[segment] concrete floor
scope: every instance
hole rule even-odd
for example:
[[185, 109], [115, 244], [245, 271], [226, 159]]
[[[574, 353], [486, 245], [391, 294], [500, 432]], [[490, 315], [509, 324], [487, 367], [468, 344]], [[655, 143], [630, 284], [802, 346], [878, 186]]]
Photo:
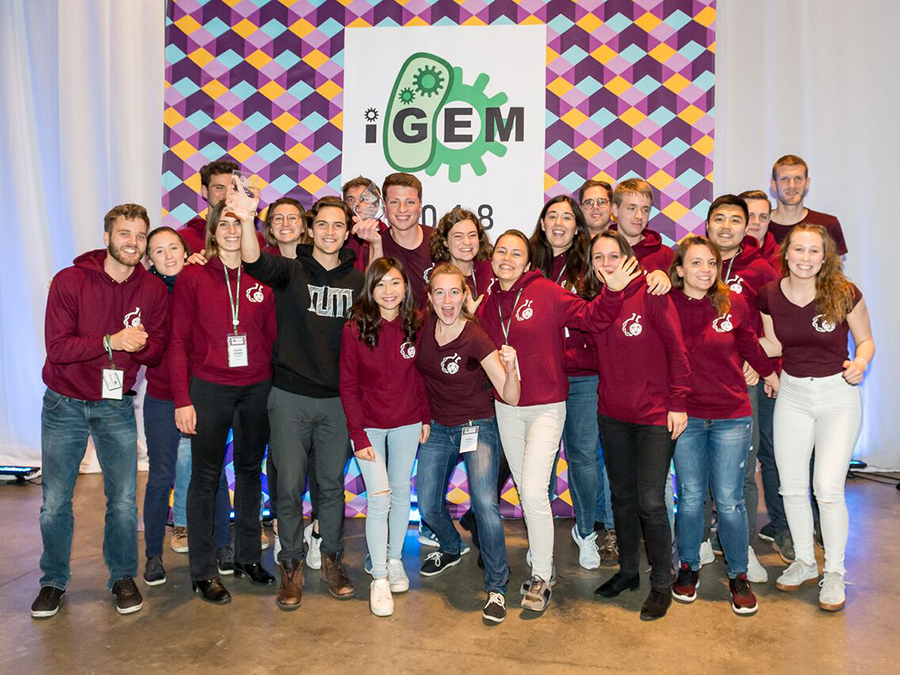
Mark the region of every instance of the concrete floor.
[[[767, 544], [759, 541], [755, 549], [770, 573], [770, 583], [754, 587], [761, 605], [756, 617], [738, 617], [731, 612], [723, 563], [703, 567], [698, 601], [689, 606], [674, 604], [664, 621], [641, 623], [637, 613], [650, 584], [644, 575], [641, 592], [627, 594], [614, 601], [594, 601], [593, 591], [613, 570], [585, 571], [577, 565], [577, 550], [569, 534], [573, 521], [557, 520], [556, 562], [560, 576], [547, 614], [530, 620], [520, 616], [518, 586], [526, 575], [524, 525], [520, 520], [505, 523], [512, 571], [509, 619], [499, 626], [482, 625], [482, 577], [473, 554], [439, 577], [423, 581], [417, 572], [421, 553], [413, 529], [409, 533], [404, 559], [411, 581], [410, 593], [395, 596], [395, 615], [377, 619], [368, 611], [368, 578], [361, 568], [365, 553], [364, 520], [346, 522], [347, 556], [357, 588], [356, 598], [343, 602], [331, 599], [316, 572], [308, 573], [302, 609], [288, 614], [275, 609], [273, 587], [261, 589], [244, 580], [225, 579], [235, 599], [230, 606], [210, 606], [191, 595], [186, 556], [165, 549], [168, 583], [151, 589], [138, 582], [146, 601], [141, 612], [123, 617], [115, 613], [112, 596], [105, 591], [106, 573], [101, 554], [103, 503], [101, 476], [81, 476], [76, 491], [76, 529], [72, 560], [73, 577], [59, 615], [47, 620], [32, 620], [28, 610], [39, 588], [41, 543], [38, 524], [40, 487], [0, 484], [0, 649], [0, 673], [234, 672], [239, 673], [409, 673], [426, 671], [468, 673], [592, 672], [689, 673], [898, 673], [895, 656], [900, 629], [893, 563], [900, 558], [900, 494], [891, 486], [858, 479], [847, 483], [852, 526], [847, 565], [849, 572], [848, 606], [842, 613], [830, 614], [817, 609], [817, 587], [809, 584], [793, 595], [775, 590], [773, 581], [784, 565]], [[263, 559], [272, 568], [271, 547]], [[141, 495], [146, 474], [140, 474]]]

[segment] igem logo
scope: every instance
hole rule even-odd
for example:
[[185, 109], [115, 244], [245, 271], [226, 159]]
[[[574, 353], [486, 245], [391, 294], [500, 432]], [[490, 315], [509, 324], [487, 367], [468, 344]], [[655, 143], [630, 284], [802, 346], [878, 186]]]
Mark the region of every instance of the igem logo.
[[[465, 84], [462, 68], [451, 66], [443, 57], [419, 51], [408, 58], [399, 71], [387, 103], [382, 130], [382, 140], [385, 159], [395, 170], [410, 172], [422, 171], [434, 177], [442, 166], [447, 166], [449, 182], [460, 182], [463, 166], [470, 166], [477, 177], [488, 172], [484, 158], [488, 153], [502, 158], [507, 152], [506, 143], [524, 141], [525, 108], [511, 106], [504, 117], [501, 107], [507, 103], [509, 96], [501, 91], [488, 96], [489, 75], [481, 73], [472, 84]], [[366, 124], [365, 143], [376, 143], [378, 111], [374, 107], [365, 111]]]

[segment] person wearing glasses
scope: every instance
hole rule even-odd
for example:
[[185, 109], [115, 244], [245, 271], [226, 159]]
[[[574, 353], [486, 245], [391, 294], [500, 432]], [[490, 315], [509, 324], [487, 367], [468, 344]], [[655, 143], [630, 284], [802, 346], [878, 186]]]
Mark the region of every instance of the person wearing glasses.
[[270, 204], [268, 208], [263, 231], [263, 235], [267, 244], [266, 251], [275, 255], [295, 259], [297, 244], [306, 244], [310, 243], [305, 211], [299, 201], [289, 197], [282, 197]]
[[578, 201], [583, 211], [590, 239], [607, 228], [611, 221], [611, 207], [613, 192], [612, 186], [605, 181], [593, 180], [586, 180], [579, 190]]

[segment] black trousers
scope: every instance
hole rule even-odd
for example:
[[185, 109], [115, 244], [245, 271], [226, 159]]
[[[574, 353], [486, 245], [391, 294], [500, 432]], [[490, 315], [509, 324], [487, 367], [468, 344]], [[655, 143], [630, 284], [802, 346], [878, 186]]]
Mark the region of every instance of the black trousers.
[[213, 539], [215, 499], [219, 478], [223, 467], [229, 430], [234, 428], [235, 524], [235, 561], [244, 564], [258, 563], [261, 558], [259, 515], [261, 487], [261, 467], [269, 434], [267, 399], [272, 382], [268, 380], [245, 386], [220, 385], [193, 377], [189, 391], [197, 416], [196, 434], [192, 438], [192, 472], [187, 498], [187, 516], [190, 570], [192, 580], [203, 580], [217, 576], [216, 546]]
[[623, 576], [630, 577], [640, 574], [639, 561], [640, 545], [642, 530], [651, 567], [651, 587], [658, 589], [669, 589], [673, 582], [672, 541], [665, 500], [665, 486], [675, 446], [670, 433], [665, 426], [635, 424], [600, 415], [599, 420], [601, 439], [610, 486], [614, 518], [619, 550], [620, 571]]

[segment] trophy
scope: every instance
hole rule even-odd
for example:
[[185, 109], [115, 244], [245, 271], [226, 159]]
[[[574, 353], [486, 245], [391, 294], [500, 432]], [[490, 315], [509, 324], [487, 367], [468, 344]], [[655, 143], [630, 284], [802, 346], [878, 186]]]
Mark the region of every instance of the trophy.
[[376, 186], [370, 181], [367, 187], [357, 196], [353, 211], [360, 220], [375, 219], [380, 219], [383, 214], [383, 204]]

